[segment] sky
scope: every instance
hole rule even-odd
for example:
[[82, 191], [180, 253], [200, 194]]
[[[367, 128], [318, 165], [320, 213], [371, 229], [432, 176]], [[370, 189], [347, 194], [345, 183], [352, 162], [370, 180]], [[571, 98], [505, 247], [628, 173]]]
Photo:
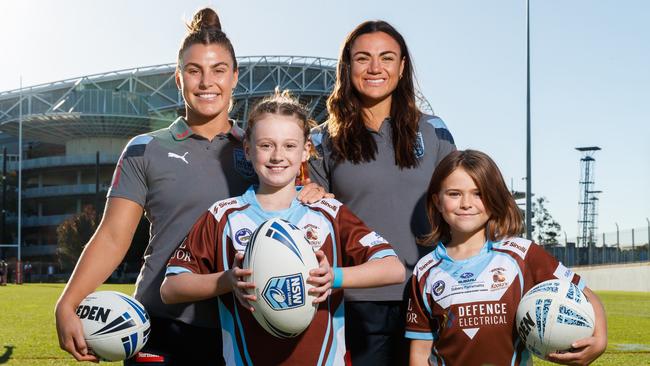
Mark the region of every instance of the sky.
[[[474, 148], [488, 153], [497, 162], [510, 188], [526, 191], [526, 0], [392, 1], [292, 1], [286, 0], [264, 1], [125, 0], [97, 1], [75, 0], [1, 0], [0, 5], [0, 92], [19, 88], [21, 75], [24, 87], [90, 74], [174, 62], [185, 31], [184, 24], [198, 8], [208, 5], [218, 10], [224, 30], [229, 36], [238, 56], [273, 55], [295, 55], [337, 58], [342, 39], [361, 21], [380, 18], [393, 24], [405, 37], [413, 58], [420, 89], [453, 134], [459, 149]], [[650, 126], [647, 111], [650, 101], [650, 6], [649, 0], [530, 0], [532, 190], [535, 195], [547, 197], [549, 210], [569, 238], [576, 236], [579, 198], [580, 154], [574, 147], [599, 146], [602, 150], [595, 154], [595, 189], [601, 190], [598, 222], [599, 232], [638, 228], [647, 228], [650, 215]]]

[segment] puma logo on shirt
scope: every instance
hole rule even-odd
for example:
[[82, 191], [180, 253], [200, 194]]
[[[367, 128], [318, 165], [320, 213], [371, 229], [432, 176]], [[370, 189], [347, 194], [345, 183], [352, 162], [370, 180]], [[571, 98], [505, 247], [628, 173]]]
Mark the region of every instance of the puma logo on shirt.
[[172, 152], [168, 152], [168, 157], [173, 158], [179, 159], [183, 161], [185, 164], [189, 164], [185, 157], [189, 152], [185, 152], [182, 156]]

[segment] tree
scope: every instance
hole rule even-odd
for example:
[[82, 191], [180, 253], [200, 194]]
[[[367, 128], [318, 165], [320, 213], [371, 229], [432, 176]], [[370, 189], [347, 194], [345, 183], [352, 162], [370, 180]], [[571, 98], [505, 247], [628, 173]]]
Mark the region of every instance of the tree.
[[561, 227], [559, 223], [555, 221], [548, 210], [545, 205], [549, 202], [545, 197], [538, 197], [533, 202], [532, 207], [533, 237], [537, 243], [541, 245], [558, 244]]
[[97, 227], [96, 209], [91, 205], [86, 205], [80, 213], [66, 220], [59, 225], [57, 229], [57, 248], [56, 253], [59, 263], [64, 271], [71, 271], [74, 267], [84, 247], [94, 233]]
[[[99, 217], [95, 214], [97, 213], [93, 205], [88, 205], [83, 208], [82, 212], [62, 222], [57, 229], [57, 246], [56, 255], [61, 267], [65, 271], [72, 271], [83, 249], [97, 229]], [[142, 218], [138, 226], [128, 251], [123, 261], [128, 263], [128, 270], [133, 271], [137, 270], [140, 266], [144, 252], [148, 244], [149, 232], [148, 220]]]

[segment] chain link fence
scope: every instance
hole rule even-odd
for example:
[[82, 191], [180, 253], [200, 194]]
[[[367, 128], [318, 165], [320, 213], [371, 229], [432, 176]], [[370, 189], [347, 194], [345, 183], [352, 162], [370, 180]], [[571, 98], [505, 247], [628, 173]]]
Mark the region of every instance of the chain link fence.
[[613, 232], [601, 233], [595, 237], [593, 241], [589, 243], [578, 242], [575, 238], [567, 238], [563, 244], [546, 244], [542, 243], [546, 250], [567, 266], [602, 265], [641, 262], [650, 261], [650, 226], [643, 228], [635, 228]]

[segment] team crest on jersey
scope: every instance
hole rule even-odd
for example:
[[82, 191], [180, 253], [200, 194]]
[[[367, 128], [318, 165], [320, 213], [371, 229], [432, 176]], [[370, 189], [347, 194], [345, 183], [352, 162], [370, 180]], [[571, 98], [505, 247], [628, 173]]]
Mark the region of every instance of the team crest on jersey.
[[234, 238], [237, 243], [243, 246], [246, 246], [251, 238], [252, 232], [250, 229], [246, 228], [242, 228], [235, 233]]
[[423, 157], [425, 152], [424, 143], [422, 135], [422, 133], [418, 131], [416, 137], [416, 144], [415, 142], [414, 152], [417, 159], [419, 159]]
[[438, 280], [433, 284], [432, 289], [433, 293], [437, 296], [441, 295], [445, 288], [445, 282], [441, 280]]
[[498, 267], [490, 270], [492, 274], [492, 280], [493, 282], [490, 289], [492, 290], [496, 290], [504, 288], [504, 287], [508, 287], [509, 283], [506, 281], [507, 279], [505, 275], [506, 269], [502, 267]]
[[252, 178], [255, 174], [253, 167], [251, 162], [247, 160], [243, 149], [236, 146], [233, 150], [234, 167], [236, 171], [244, 177], [247, 178]]
[[318, 250], [322, 245], [322, 243], [319, 237], [319, 229], [316, 225], [310, 224], [306, 224], [303, 228], [303, 232], [305, 233], [305, 237], [308, 242], [312, 247], [313, 249]]

